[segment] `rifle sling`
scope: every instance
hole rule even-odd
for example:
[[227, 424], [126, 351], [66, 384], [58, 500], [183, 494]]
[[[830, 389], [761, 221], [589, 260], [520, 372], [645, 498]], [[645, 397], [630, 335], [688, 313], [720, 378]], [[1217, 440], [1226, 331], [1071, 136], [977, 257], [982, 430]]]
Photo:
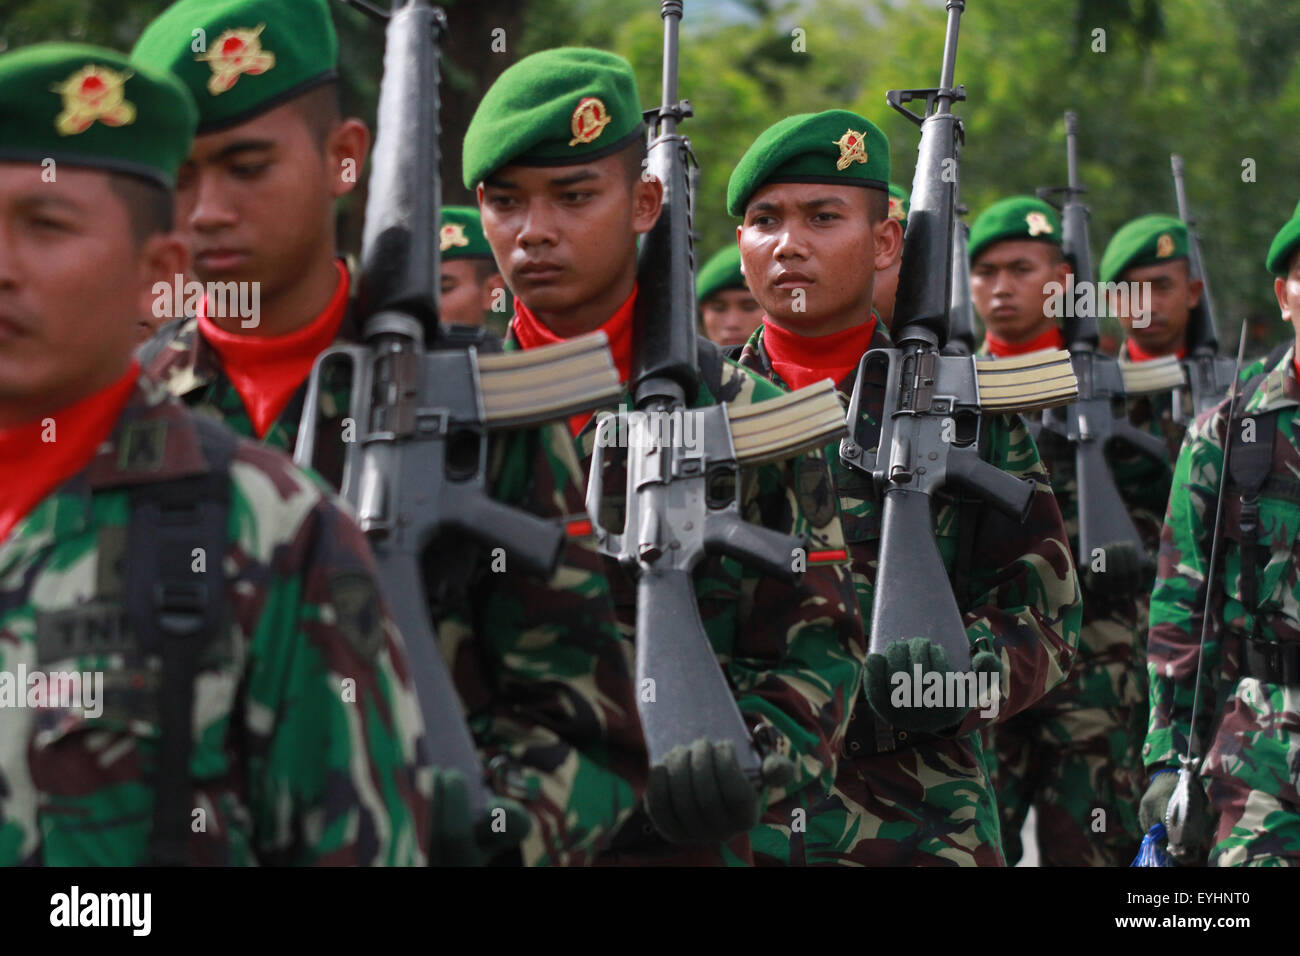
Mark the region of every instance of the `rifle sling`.
[[[214, 422], [192, 415], [208, 471], [199, 475], [131, 487], [127, 545], [126, 596], [130, 627], [142, 652], [162, 656], [159, 710], [160, 735], [153, 778], [154, 808], [149, 854], [152, 866], [180, 866], [186, 864], [193, 799], [190, 775], [195, 685], [202, 653], [224, 625], [227, 610], [222, 569], [227, 548], [230, 501], [230, 465], [236, 449], [236, 435]], [[202, 549], [203, 571], [192, 571], [195, 549]]]

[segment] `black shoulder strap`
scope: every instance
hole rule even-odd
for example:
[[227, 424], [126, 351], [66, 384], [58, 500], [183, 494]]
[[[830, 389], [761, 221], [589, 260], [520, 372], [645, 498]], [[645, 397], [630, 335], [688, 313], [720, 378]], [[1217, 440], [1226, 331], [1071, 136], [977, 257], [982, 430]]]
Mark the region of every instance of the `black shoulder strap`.
[[701, 379], [704, 385], [714, 397], [716, 401], [722, 402], [728, 399], [722, 395], [722, 378], [725, 364], [724, 354], [720, 348], [710, 341], [701, 337], [697, 341], [697, 354]]
[[227, 548], [230, 499], [230, 468], [237, 442], [236, 436], [222, 425], [199, 416], [192, 416], [209, 470], [201, 475], [131, 487], [126, 570], [127, 613], [140, 650], [162, 656], [159, 711], [160, 735], [154, 779], [154, 821], [150, 844], [150, 860], [153, 865], [178, 866], [187, 863], [192, 797], [190, 774], [195, 686], [201, 654], [225, 623], [227, 610], [222, 569]]
[[[1229, 424], [1230, 436], [1229, 478], [1241, 499], [1241, 582], [1243, 602], [1255, 621], [1254, 630], [1258, 630], [1256, 581], [1258, 566], [1259, 508], [1258, 497], [1272, 470], [1277, 413], [1258, 414], [1238, 413]], [[1243, 404], [1254, 394], [1266, 373], [1261, 373], [1251, 378], [1242, 389]], [[1245, 419], [1251, 419], [1251, 441], [1245, 441]]]

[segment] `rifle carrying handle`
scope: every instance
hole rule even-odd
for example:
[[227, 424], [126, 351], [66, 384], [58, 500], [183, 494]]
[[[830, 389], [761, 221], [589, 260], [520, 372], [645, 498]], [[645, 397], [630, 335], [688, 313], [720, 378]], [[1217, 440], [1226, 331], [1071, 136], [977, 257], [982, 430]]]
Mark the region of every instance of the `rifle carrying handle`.
[[598, 415], [585, 500], [587, 514], [597, 541], [606, 554], [618, 555], [623, 552], [624, 533], [612, 533], [601, 524], [599, 518], [604, 492], [604, 452], [610, 429], [615, 428], [617, 424], [617, 418], [614, 414]]

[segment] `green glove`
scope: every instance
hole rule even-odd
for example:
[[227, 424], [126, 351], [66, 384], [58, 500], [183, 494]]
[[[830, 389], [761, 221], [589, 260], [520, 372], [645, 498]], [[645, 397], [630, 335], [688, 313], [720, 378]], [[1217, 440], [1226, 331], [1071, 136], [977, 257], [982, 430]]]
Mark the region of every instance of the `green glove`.
[[[765, 805], [764, 795], [743, 773], [732, 741], [717, 742], [700, 738], [687, 747], [679, 746], [669, 752], [662, 763], [651, 768], [649, 786], [645, 798], [645, 809], [652, 823], [664, 838], [675, 844], [712, 844], [722, 842], [757, 826]], [[794, 778], [794, 765], [787, 757], [770, 753], [762, 761], [762, 783], [766, 786], [784, 786]]]
[[[974, 702], [969, 701], [963, 706], [913, 706], [910, 701], [921, 696], [922, 690], [917, 688], [914, 696], [909, 685], [903, 696], [906, 702], [901, 705], [894, 704], [895, 686], [891, 679], [893, 674], [901, 672], [907, 675], [909, 683], [915, 679], [914, 665], [920, 664], [923, 682], [927, 672], [936, 672], [945, 676], [951, 669], [946, 650], [923, 636], [904, 641], [895, 641], [886, 646], [884, 653], [872, 653], [867, 656], [864, 686], [868, 702], [877, 715], [888, 724], [905, 730], [935, 733], [955, 726], [966, 716]], [[971, 664], [973, 672], [1001, 675], [1001, 665], [997, 656], [986, 650], [974, 655]]]
[[1177, 773], [1171, 770], [1167, 772], [1158, 772], [1152, 779], [1139, 805], [1139, 823], [1144, 834], [1157, 823], [1164, 823], [1166, 811], [1177, 781]]
[[429, 855], [429, 866], [482, 866], [498, 853], [516, 847], [528, 833], [531, 823], [525, 808], [515, 801], [490, 794], [483, 817], [475, 822], [470, 817], [468, 787], [464, 774], [457, 770], [435, 768], [432, 804], [433, 811]]
[[1132, 542], [1119, 542], [1103, 547], [1103, 570], [1093, 571], [1091, 558], [1082, 569], [1083, 584], [1091, 591], [1116, 597], [1133, 596], [1150, 590], [1152, 566], [1149, 560], [1144, 560], [1142, 555]]

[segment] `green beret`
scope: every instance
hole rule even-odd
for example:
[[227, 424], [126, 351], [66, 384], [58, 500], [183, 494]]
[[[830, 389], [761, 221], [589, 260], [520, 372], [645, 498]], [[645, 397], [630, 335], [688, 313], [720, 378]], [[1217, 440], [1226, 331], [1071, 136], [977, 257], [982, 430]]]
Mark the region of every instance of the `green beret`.
[[697, 301], [702, 302], [715, 293], [730, 289], [747, 289], [747, 284], [741, 269], [741, 261], [739, 247], [733, 243], [716, 252], [700, 269], [697, 276]]
[[492, 252], [483, 232], [479, 210], [472, 207], [462, 206], [444, 206], [441, 210], [440, 247], [442, 261], [472, 258], [492, 258]]
[[199, 107], [199, 134], [208, 133], [240, 124], [337, 77], [338, 42], [325, 0], [179, 0], [148, 25], [132, 51], [131, 61], [174, 73], [189, 89]]
[[172, 189], [177, 170], [189, 153], [196, 123], [196, 109], [189, 94], [173, 76], [132, 66], [121, 53], [91, 46], [55, 43], [30, 46], [0, 56], [0, 160], [41, 163], [45, 160], [136, 175]]
[[1300, 203], [1297, 203], [1292, 217], [1279, 231], [1271, 243], [1266, 260], [1266, 267], [1273, 274], [1279, 276], [1287, 275], [1290, 259], [1300, 244]]
[[507, 165], [544, 166], [578, 165], [608, 156], [633, 143], [645, 133], [635, 76], [628, 61], [614, 54], [589, 48], [562, 47], [530, 55], [506, 69], [490, 87], [472, 117], [464, 139], [462, 165], [464, 186], [471, 190], [493, 172]]
[[1175, 217], [1153, 214], [1140, 217], [1125, 224], [1112, 237], [1101, 258], [1098, 277], [1101, 282], [1113, 282], [1127, 269], [1188, 257], [1188, 231], [1183, 221]]
[[858, 114], [844, 110], [830, 110], [819, 113], [792, 115], [774, 124], [760, 134], [735, 167], [728, 183], [727, 208], [730, 215], [743, 216], [749, 198], [767, 183], [822, 183], [836, 185], [853, 185], [887, 190], [890, 176], [890, 157], [888, 139], [873, 123]]
[[978, 216], [972, 225], [969, 240], [969, 255], [972, 262], [985, 248], [999, 241], [1017, 239], [1032, 239], [1044, 241], [1060, 246], [1062, 241], [1060, 216], [1056, 209], [1044, 201], [1030, 196], [1013, 196], [995, 203]]
[[890, 198], [889, 207], [889, 218], [898, 220], [906, 231], [907, 219], [910, 209], [910, 200], [908, 192], [901, 186], [891, 182], [888, 188]]

